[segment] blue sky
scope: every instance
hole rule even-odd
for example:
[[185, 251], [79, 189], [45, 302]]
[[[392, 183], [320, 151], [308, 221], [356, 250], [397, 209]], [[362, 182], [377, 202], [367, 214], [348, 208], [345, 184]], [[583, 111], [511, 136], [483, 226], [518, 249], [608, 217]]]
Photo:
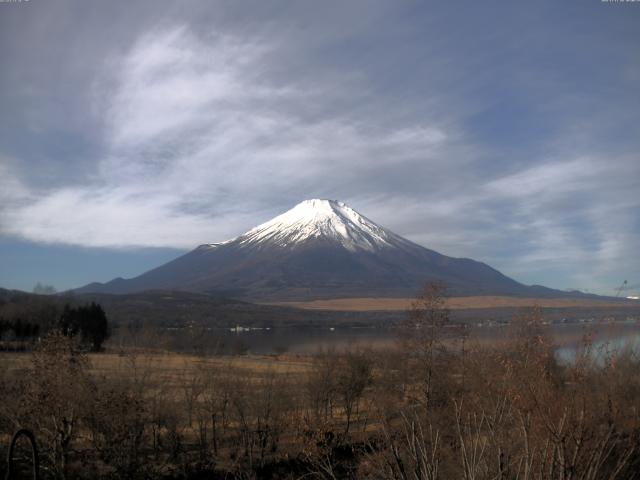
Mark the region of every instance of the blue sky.
[[200, 244], [231, 238], [308, 198], [336, 198], [399, 234], [442, 253], [482, 260], [521, 282], [609, 294], [627, 278], [630, 284], [640, 283], [640, 3], [588, 1], [540, 2], [231, 2], [185, 1], [79, 2], [33, 0], [0, 4], [0, 257], [0, 287], [29, 290], [39, 281], [64, 289], [119, 276], [132, 277]]

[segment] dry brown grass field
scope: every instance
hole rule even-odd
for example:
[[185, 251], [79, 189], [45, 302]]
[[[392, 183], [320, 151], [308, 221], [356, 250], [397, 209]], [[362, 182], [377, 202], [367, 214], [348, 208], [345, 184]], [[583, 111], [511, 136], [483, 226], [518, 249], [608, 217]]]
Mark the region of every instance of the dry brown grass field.
[[[289, 377], [301, 376], [309, 372], [312, 367], [312, 358], [308, 356], [274, 355], [265, 356], [253, 355], [219, 356], [199, 356], [166, 351], [151, 352], [128, 349], [121, 352], [86, 353], [88, 374], [113, 380], [126, 376], [143, 376], [156, 385], [162, 385], [165, 391], [175, 391], [181, 388], [181, 383], [186, 378], [193, 378], [206, 371], [232, 370], [240, 375], [248, 377], [258, 377], [266, 375], [285, 375]], [[0, 352], [0, 362], [7, 373], [25, 371], [31, 367], [32, 357], [30, 353]]]
[[[467, 297], [451, 297], [446, 300], [447, 307], [451, 309], [488, 309], [506, 307], [524, 308], [529, 307], [552, 308], [590, 307], [604, 308], [609, 307], [626, 307], [635, 308], [639, 307], [639, 302], [624, 300], [604, 300], [569, 298], [526, 298], [503, 296], [471, 296]], [[303, 301], [279, 302], [270, 304], [288, 306], [312, 310], [361, 311], [399, 311], [409, 309], [414, 299], [408, 298], [349, 298]]]
[[[277, 373], [302, 373], [308, 370], [310, 363], [310, 357], [300, 356], [282, 355], [278, 356], [272, 355], [265, 356], [251, 355], [244, 356], [210, 357], [182, 354], [174, 352], [137, 352], [133, 349], [129, 349], [121, 353], [112, 352], [96, 353], [88, 353], [89, 372], [107, 374], [130, 366], [134, 362], [148, 369], [153, 373], [193, 371], [199, 368], [218, 368], [231, 365], [236, 369], [244, 371], [258, 372], [273, 371]], [[28, 353], [1, 352], [0, 356], [2, 363], [8, 370], [21, 369], [29, 367], [32, 356]]]

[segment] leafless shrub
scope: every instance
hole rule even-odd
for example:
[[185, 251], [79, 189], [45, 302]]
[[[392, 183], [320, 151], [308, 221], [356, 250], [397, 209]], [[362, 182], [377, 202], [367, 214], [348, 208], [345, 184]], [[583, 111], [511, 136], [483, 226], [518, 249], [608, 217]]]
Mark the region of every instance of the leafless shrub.
[[311, 428], [318, 428], [322, 425], [327, 425], [333, 417], [333, 410], [336, 403], [337, 391], [337, 386], [336, 381], [338, 373], [338, 354], [333, 350], [329, 350], [325, 352], [319, 352], [313, 359], [313, 367], [306, 378], [306, 391], [308, 395], [311, 408], [312, 416], [307, 419]]
[[141, 468], [143, 464], [142, 450], [147, 419], [147, 405], [146, 400], [124, 385], [106, 386], [99, 387], [95, 392], [93, 404], [85, 419], [86, 425], [89, 430], [93, 447], [105, 463], [113, 467], [115, 476], [119, 478], [133, 478]]
[[365, 390], [372, 382], [372, 370], [373, 366], [372, 361], [367, 353], [361, 352], [347, 352], [340, 360], [336, 381], [336, 391], [340, 399], [345, 418], [345, 434], [348, 434], [354, 415], [357, 415], [359, 411], [359, 402]]
[[444, 283], [432, 281], [426, 283], [411, 305], [406, 319], [400, 326], [399, 332], [402, 347], [409, 355], [415, 364], [416, 381], [421, 394], [416, 398], [428, 408], [434, 396], [434, 388], [437, 381], [436, 376], [439, 372], [438, 363], [439, 357], [447, 350], [443, 341], [444, 329], [450, 322], [449, 310], [446, 305], [446, 288]]
[[441, 439], [438, 431], [434, 429], [432, 425], [423, 426], [423, 422], [415, 412], [401, 414], [400, 425], [395, 427], [386, 421], [381, 424], [379, 435], [369, 442], [364, 459], [360, 466], [360, 473], [363, 477], [380, 480], [436, 480], [440, 478], [441, 446]]
[[55, 331], [43, 339], [37, 350], [33, 352], [31, 369], [29, 370], [23, 400], [25, 407], [21, 417], [14, 420], [19, 424], [24, 423], [35, 431], [37, 439], [43, 447], [41, 451], [45, 458], [44, 470], [48, 470], [57, 478], [67, 478], [69, 463], [73, 442], [77, 437], [79, 422], [92, 392], [92, 386], [87, 370], [87, 359], [78, 349], [73, 340]]

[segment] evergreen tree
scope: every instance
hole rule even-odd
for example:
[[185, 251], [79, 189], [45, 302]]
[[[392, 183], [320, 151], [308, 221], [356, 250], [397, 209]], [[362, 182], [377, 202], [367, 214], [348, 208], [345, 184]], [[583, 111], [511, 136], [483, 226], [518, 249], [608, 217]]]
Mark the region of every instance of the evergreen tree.
[[85, 316], [86, 320], [81, 324], [81, 333], [84, 341], [90, 343], [92, 351], [100, 351], [103, 343], [108, 337], [110, 333], [106, 315], [102, 307], [98, 304], [93, 302], [87, 307], [85, 307]]
[[105, 340], [109, 337], [110, 333], [108, 322], [106, 314], [101, 306], [93, 301], [91, 304], [73, 308], [66, 304], [60, 318], [59, 325], [61, 332], [66, 336], [73, 337], [79, 334], [82, 342], [89, 345], [92, 351], [100, 351]]

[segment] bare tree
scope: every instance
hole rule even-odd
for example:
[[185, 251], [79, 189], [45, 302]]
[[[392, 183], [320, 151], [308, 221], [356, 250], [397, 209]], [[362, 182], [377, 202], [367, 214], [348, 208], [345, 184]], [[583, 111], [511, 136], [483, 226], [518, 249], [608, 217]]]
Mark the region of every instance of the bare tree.
[[117, 476], [123, 478], [132, 478], [141, 468], [144, 464], [142, 453], [144, 442], [145, 427], [148, 421], [146, 400], [126, 383], [117, 383], [112, 385], [106, 384], [97, 389], [93, 398], [92, 407], [85, 417], [86, 425], [90, 430], [92, 443], [95, 449], [106, 463], [114, 467]]
[[354, 413], [358, 412], [359, 401], [363, 394], [365, 389], [372, 383], [372, 361], [366, 353], [360, 352], [348, 352], [341, 360], [337, 378], [337, 391], [341, 401], [346, 420], [345, 430], [345, 434], [349, 432]]
[[400, 338], [403, 346], [416, 364], [416, 371], [421, 391], [421, 398], [425, 408], [429, 407], [433, 396], [434, 378], [436, 371], [436, 363], [438, 354], [444, 352], [445, 347], [442, 341], [445, 327], [450, 323], [450, 315], [446, 303], [446, 288], [443, 283], [431, 281], [426, 283], [412, 303], [406, 319], [400, 328]]
[[338, 370], [338, 358], [337, 353], [333, 350], [329, 350], [325, 352], [319, 352], [313, 359], [313, 365], [311, 370], [306, 377], [306, 389], [309, 397], [313, 419], [308, 419], [313, 421], [317, 427], [321, 425], [326, 425], [332, 417], [334, 404], [336, 400], [337, 389], [336, 382]]
[[78, 432], [78, 426], [83, 410], [87, 405], [87, 399], [91, 399], [92, 385], [87, 371], [88, 366], [86, 357], [78, 350], [74, 341], [58, 332], [53, 332], [44, 338], [32, 357], [32, 367], [29, 373], [28, 384], [25, 397], [28, 413], [27, 421], [34, 425], [38, 441], [45, 444], [43, 451], [48, 460], [48, 467], [55, 477], [63, 479], [67, 477], [70, 451]]

